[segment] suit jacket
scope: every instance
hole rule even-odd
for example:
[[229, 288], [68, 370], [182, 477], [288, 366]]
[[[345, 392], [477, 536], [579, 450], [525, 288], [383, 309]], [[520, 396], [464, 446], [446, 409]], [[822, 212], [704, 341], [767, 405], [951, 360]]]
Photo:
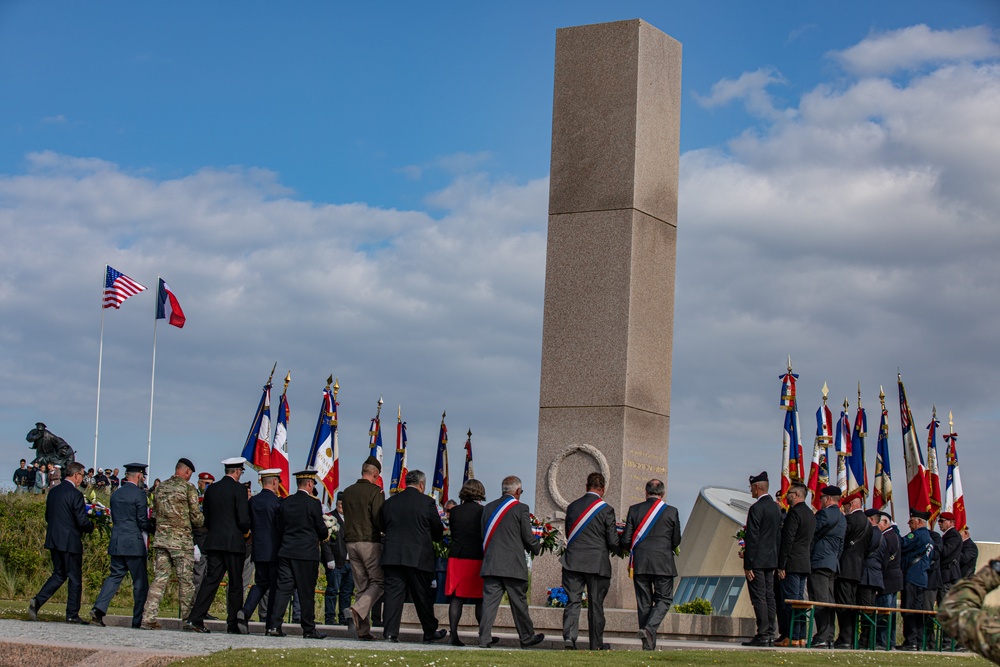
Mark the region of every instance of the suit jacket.
[[778, 505], [770, 495], [764, 493], [749, 507], [745, 535], [744, 570], [762, 570], [778, 568], [778, 546], [781, 527], [781, 515]]
[[79, 554], [83, 553], [81, 535], [94, 531], [94, 525], [87, 516], [84, 497], [70, 481], [50, 489], [48, 494], [45, 513], [47, 524], [44, 548]]
[[270, 489], [264, 489], [248, 500], [248, 508], [253, 538], [251, 556], [253, 562], [277, 562], [280, 543], [276, 535], [276, 528], [277, 514], [282, 501]]
[[434, 572], [434, 556], [433, 542], [442, 538], [444, 529], [434, 499], [422, 493], [414, 487], [408, 487], [387, 499], [381, 509], [381, 520], [385, 535], [384, 545], [382, 551], [382, 565], [411, 567], [428, 572]]
[[108, 550], [109, 555], [125, 557], [144, 557], [148, 553], [142, 533], [150, 534], [152, 526], [148, 516], [148, 501], [146, 492], [133, 483], [126, 482], [111, 496], [110, 507], [113, 521]]
[[297, 560], [319, 562], [320, 558], [320, 542], [326, 539], [328, 530], [324, 520], [321, 502], [302, 489], [281, 501], [275, 525], [277, 537], [280, 543], [279, 556]]
[[809, 574], [811, 570], [811, 556], [810, 549], [815, 531], [816, 519], [806, 502], [800, 502], [789, 508], [782, 526], [777, 568], [790, 573], [801, 574]]
[[[633, 570], [635, 575], [676, 576], [677, 572], [674, 559], [674, 549], [681, 543], [681, 532], [678, 511], [674, 506], [667, 505], [647, 532], [645, 538], [636, 545], [633, 555]], [[620, 548], [625, 550], [631, 549], [636, 530], [655, 502], [655, 497], [629, 507], [626, 519], [626, 526], [620, 542]]]
[[963, 541], [960, 559], [960, 564], [963, 578], [971, 577], [975, 574], [979, 552], [977, 544], [970, 538]]
[[468, 500], [452, 508], [449, 515], [450, 537], [449, 557], [454, 558], [477, 560], [483, 560], [483, 537], [482, 526], [483, 506], [474, 501]]
[[204, 493], [203, 510], [205, 521], [205, 527], [208, 533], [201, 548], [204, 552], [217, 551], [245, 554], [246, 550], [245, 535], [251, 528], [246, 487], [227, 475], [216, 482], [208, 486]]
[[960, 533], [953, 527], [942, 534], [942, 538], [943, 546], [941, 556], [941, 567], [942, 579], [944, 583], [949, 584], [956, 582], [962, 577], [962, 570], [960, 562], [963, 542]]
[[901, 540], [898, 530], [894, 525], [882, 533], [885, 548], [882, 555], [882, 572], [883, 586], [881, 590], [883, 594], [892, 594], [901, 591], [904, 583], [903, 579], [901, 545]]
[[[616, 527], [616, 513], [610, 505], [605, 505], [593, 515], [591, 519], [567, 547], [560, 560], [563, 568], [567, 570], [610, 577], [612, 573], [609, 552], [618, 552], [620, 539]], [[566, 511], [566, 535], [568, 539], [570, 529], [593, 502], [599, 498], [598, 494], [588, 493], [569, 504]]]
[[929, 532], [932, 543], [934, 547], [931, 557], [930, 566], [927, 572], [928, 581], [927, 588], [936, 590], [942, 587], [943, 581], [941, 569], [941, 556], [943, 548], [943, 541], [940, 534], [929, 528]]
[[866, 548], [869, 543], [872, 529], [870, 522], [862, 510], [858, 510], [846, 515], [846, 532], [844, 538], [844, 547], [840, 559], [840, 569], [837, 577], [851, 581], [860, 581], [864, 565]]
[[[541, 551], [541, 544], [532, 532], [529, 509], [526, 504], [518, 502], [508, 511], [497, 525], [488, 548], [484, 554], [481, 576], [501, 577], [528, 581], [528, 567], [524, 556], [525, 550], [537, 556]], [[481, 534], [485, 540], [487, 525], [501, 503], [511, 496], [506, 495], [489, 503], [483, 508]]]
[[882, 565], [887, 546], [883, 540], [881, 531], [872, 528], [869, 532], [869, 540], [866, 546], [861, 576], [859, 580], [859, 585], [871, 587], [880, 591], [884, 588], [884, 580], [882, 574]]
[[846, 530], [846, 519], [837, 506], [830, 506], [818, 511], [815, 516], [816, 521], [811, 554], [811, 564], [812, 570], [827, 569], [835, 573], [839, 571], [839, 562], [843, 547]]

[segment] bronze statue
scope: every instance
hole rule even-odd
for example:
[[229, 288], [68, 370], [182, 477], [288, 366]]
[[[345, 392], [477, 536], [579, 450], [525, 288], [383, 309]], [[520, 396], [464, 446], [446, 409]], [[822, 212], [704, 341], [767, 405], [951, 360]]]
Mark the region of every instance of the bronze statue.
[[32, 463], [37, 464], [58, 464], [64, 470], [69, 462], [75, 462], [75, 450], [62, 438], [49, 431], [44, 423], [38, 422], [32, 430], [27, 434], [26, 439], [31, 444], [31, 448], [36, 450], [36, 456]]

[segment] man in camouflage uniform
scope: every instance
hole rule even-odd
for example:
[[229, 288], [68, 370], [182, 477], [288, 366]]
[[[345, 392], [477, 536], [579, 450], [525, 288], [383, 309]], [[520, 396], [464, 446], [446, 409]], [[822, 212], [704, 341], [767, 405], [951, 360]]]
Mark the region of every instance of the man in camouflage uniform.
[[189, 459], [181, 458], [176, 465], [174, 475], [159, 485], [153, 499], [153, 507], [158, 527], [150, 545], [154, 551], [154, 576], [147, 596], [142, 625], [143, 629], [157, 629], [161, 627], [157, 620], [160, 602], [170, 578], [171, 568], [176, 572], [181, 617], [185, 619], [189, 617], [195, 593], [193, 583], [194, 548], [192, 529], [204, 526], [204, 518], [198, 502], [197, 490], [188, 482], [196, 469]]
[[1000, 560], [992, 560], [987, 566], [971, 577], [960, 581], [954, 585], [940, 607], [938, 617], [945, 632], [964, 646], [997, 664], [1000, 664], [1000, 619], [996, 615], [985, 612], [982, 608], [986, 594], [1000, 586]]

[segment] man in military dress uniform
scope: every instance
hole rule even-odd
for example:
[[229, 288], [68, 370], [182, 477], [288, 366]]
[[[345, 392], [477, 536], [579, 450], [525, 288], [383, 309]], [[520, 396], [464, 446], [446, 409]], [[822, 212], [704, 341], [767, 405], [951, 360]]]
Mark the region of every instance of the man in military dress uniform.
[[243, 569], [246, 551], [246, 536], [250, 530], [250, 520], [246, 487], [239, 482], [246, 460], [241, 456], [222, 461], [225, 471], [224, 477], [206, 489], [203, 507], [208, 534], [204, 541], [208, 559], [205, 576], [199, 589], [187, 623], [182, 628], [187, 631], [208, 632], [203, 624], [223, 578], [227, 575], [227, 633], [240, 634], [236, 613], [243, 607]]
[[983, 610], [984, 601], [987, 594], [1000, 586], [1000, 560], [991, 560], [989, 564], [971, 577], [960, 581], [953, 586], [940, 607], [938, 617], [946, 633], [967, 648], [981, 655], [996, 664], [1000, 664], [1000, 621], [996, 614]]
[[328, 537], [328, 529], [324, 520], [320, 501], [312, 495], [317, 479], [315, 470], [306, 470], [295, 473], [297, 492], [282, 501], [277, 514], [276, 533], [281, 545], [279, 551], [277, 591], [270, 606], [267, 636], [286, 636], [282, 629], [282, 620], [294, 590], [298, 593], [301, 609], [300, 622], [304, 638], [323, 639], [327, 636], [316, 631], [314, 596], [320, 558], [320, 542]]
[[141, 627], [144, 606], [149, 588], [146, 564], [147, 552], [146, 537], [153, 532], [155, 522], [149, 518], [148, 503], [145, 490], [141, 488], [147, 465], [140, 463], [125, 464], [125, 479], [120, 487], [111, 497], [110, 504], [113, 521], [108, 550], [110, 557], [110, 573], [103, 583], [99, 594], [90, 613], [91, 620], [97, 625], [104, 626], [103, 618], [113, 597], [117, 592], [126, 573], [131, 576], [133, 592], [133, 609], [132, 628]]
[[381, 463], [373, 456], [369, 456], [362, 465], [361, 478], [345, 490], [343, 495], [344, 523], [343, 535], [338, 538], [345, 541], [352, 569], [356, 592], [355, 601], [349, 609], [359, 640], [372, 641], [370, 614], [384, 592], [384, 574], [381, 567], [382, 539], [381, 509], [385, 499], [383, 489], [375, 483], [381, 472]]
[[[277, 513], [281, 503], [277, 493], [280, 481], [281, 468], [260, 470], [259, 475], [262, 491], [249, 499], [248, 503], [253, 540], [251, 554], [255, 568], [255, 581], [247, 596], [244, 606], [237, 614], [237, 620], [240, 631], [249, 634], [248, 621], [266, 594], [269, 602], [274, 601], [278, 572], [278, 550], [280, 546], [276, 533]], [[265, 620], [265, 631], [272, 626]]]
[[565, 648], [575, 650], [579, 632], [579, 619], [583, 590], [587, 591], [589, 646], [590, 650], [606, 650], [611, 647], [602, 641], [605, 624], [604, 600], [609, 590], [612, 571], [609, 553], [619, 551], [619, 539], [614, 508], [603, 500], [606, 484], [604, 476], [597, 471], [588, 475], [585, 495], [568, 505], [566, 512], [567, 540], [566, 549], [561, 558], [562, 572], [562, 584], [567, 593], [568, 600], [563, 613], [563, 639]]
[[748, 512], [745, 534], [744, 571], [751, 603], [754, 609], [756, 622], [756, 635], [742, 645], [748, 646], [766, 646], [773, 645], [776, 629], [776, 617], [777, 607], [775, 597], [774, 580], [778, 564], [778, 551], [782, 519], [780, 509], [768, 492], [769, 482], [766, 471], [749, 478], [751, 494], [755, 500]]
[[198, 502], [197, 490], [188, 482], [195, 471], [194, 465], [188, 458], [180, 458], [176, 464], [174, 475], [158, 486], [153, 498], [153, 512], [157, 529], [151, 540], [154, 557], [154, 576], [147, 595], [143, 616], [142, 628], [147, 629], [161, 629], [157, 619], [160, 602], [173, 570], [176, 574], [181, 618], [189, 618], [194, 595], [193, 576], [193, 544], [192, 529], [203, 527], [204, 518]]

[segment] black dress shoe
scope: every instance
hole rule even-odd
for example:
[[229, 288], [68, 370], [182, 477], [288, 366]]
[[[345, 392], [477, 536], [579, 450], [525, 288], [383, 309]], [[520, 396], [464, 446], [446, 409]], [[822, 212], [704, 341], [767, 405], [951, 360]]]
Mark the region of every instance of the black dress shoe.
[[439, 628], [432, 635], [424, 637], [423, 642], [425, 644], [429, 644], [438, 641], [443, 638], [447, 635], [447, 631]]
[[918, 651], [918, 647], [913, 644], [906, 643], [897, 646], [896, 649], [898, 651]]
[[239, 634], [248, 635], [250, 634], [247, 618], [242, 609], [241, 609], [236, 612], [236, 624]]
[[577, 650], [576, 642], [573, 640], [564, 639], [564, 650]]
[[497, 644], [500, 642], [500, 638], [495, 636], [491, 636], [490, 645], [492, 646]]
[[375, 636], [370, 633], [362, 635], [358, 635], [358, 640], [368, 642], [375, 641]]
[[648, 628], [642, 628], [640, 631], [640, 637], [642, 645], [642, 650], [649, 651], [654, 650], [655, 636]]
[[201, 633], [210, 633], [210, 631], [202, 625], [194, 624], [190, 622], [186, 622], [182, 627], [182, 631]]
[[312, 630], [314, 631], [303, 632], [303, 638], [307, 639], [311, 639], [320, 640], [325, 639], [328, 635]]
[[283, 637], [288, 636], [280, 629], [270, 628], [265, 630], [265, 636], [270, 637]]
[[385, 636], [384, 635], [383, 640], [390, 643], [399, 643], [398, 637], [392, 636]]
[[607, 643], [605, 643], [600, 646], [598, 650], [601, 651], [611, 651], [612, 649], [611, 645]]
[[456, 633], [452, 633], [449, 643], [454, 646], [465, 646], [465, 643], [460, 640]]
[[545, 636], [543, 633], [534, 634], [534, 635], [526, 641], [521, 643], [521, 648], [526, 648], [537, 645], [543, 641]]
[[210, 614], [206, 614], [204, 618], [204, 620], [220, 620], [216, 617]]
[[84, 620], [78, 616], [66, 618], [66, 622], [70, 624], [85, 625], [90, 625], [90, 623]]
[[34, 597], [29, 602], [27, 609], [27, 614], [30, 621], [38, 621], [37, 613], [38, 609], [38, 605]]
[[850, 643], [846, 642], [835, 642], [832, 648], [840, 650], [847, 649], [851, 649], [854, 647]]
[[103, 621], [103, 617], [106, 615], [97, 608], [93, 608], [90, 612], [90, 618], [93, 624], [103, 627], [107, 627]]
[[742, 642], [742, 646], [759, 647], [768, 647], [768, 640], [764, 638], [760, 637], [755, 637], [747, 641]]

